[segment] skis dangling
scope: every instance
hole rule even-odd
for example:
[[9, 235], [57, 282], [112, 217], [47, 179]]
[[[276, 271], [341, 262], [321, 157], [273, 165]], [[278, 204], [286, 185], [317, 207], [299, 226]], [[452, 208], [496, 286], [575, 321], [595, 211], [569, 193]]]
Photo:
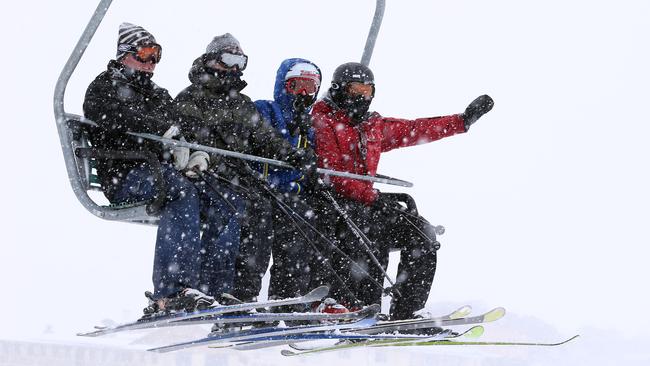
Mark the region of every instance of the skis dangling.
[[282, 350], [281, 353], [286, 356], [293, 356], [312, 353], [318, 353], [343, 350], [361, 347], [389, 346], [405, 344], [411, 344], [420, 342], [449, 341], [453, 339], [475, 339], [480, 337], [484, 332], [484, 327], [480, 325], [469, 328], [461, 333], [454, 333], [447, 329], [436, 335], [430, 336], [410, 336], [418, 339], [408, 339], [406, 335], [399, 338], [396, 335], [394, 338], [378, 336], [374, 335], [367, 335], [365, 340], [354, 341], [354, 338], [342, 338], [343, 340], [331, 346], [308, 348], [306, 349], [298, 347], [294, 344], [290, 345], [295, 350]]
[[329, 289], [327, 286], [322, 286], [315, 289], [303, 296], [292, 298], [259, 302], [245, 303], [225, 306], [219, 305], [203, 310], [192, 312], [179, 312], [167, 315], [155, 316], [143, 319], [110, 327], [95, 326], [96, 330], [77, 334], [83, 336], [95, 337], [129, 330], [144, 329], [171, 326], [195, 324], [187, 321], [194, 319], [202, 319], [196, 322], [217, 322], [209, 320], [212, 317], [222, 314], [244, 311], [248, 311], [260, 308], [264, 308], [307, 303], [318, 301], [327, 296]]
[[[265, 348], [302, 342], [317, 339], [355, 339], [360, 340], [374, 338], [358, 334], [357, 330], [362, 330], [367, 328], [359, 327], [350, 328], [349, 332], [354, 334], [347, 334], [348, 330], [342, 330], [341, 335], [337, 336], [328, 333], [308, 334], [303, 333], [305, 337], [301, 337], [302, 334], [293, 334], [289, 336], [280, 335], [270, 336], [265, 339], [250, 340], [246, 342], [223, 346], [210, 346], [214, 348], [231, 348], [241, 350], [247, 350]], [[444, 321], [462, 318], [471, 312], [471, 306], [466, 305], [446, 315], [438, 317], [427, 318], [428, 321]], [[384, 337], [390, 339], [406, 338], [411, 339], [421, 338], [421, 337], [410, 335], [401, 335], [398, 337]], [[383, 324], [387, 322], [378, 322], [377, 325]]]
[[217, 345], [230, 342], [246, 342], [255, 339], [260, 339], [265, 337], [282, 336], [287, 336], [293, 334], [299, 334], [311, 332], [324, 332], [339, 331], [359, 327], [364, 328], [376, 323], [375, 315], [380, 305], [372, 306], [373, 310], [364, 318], [344, 323], [310, 325], [287, 327], [274, 327], [256, 328], [226, 333], [220, 333], [212, 334], [204, 338], [186, 342], [150, 349], [148, 350], [153, 352], [163, 353], [195, 347]]

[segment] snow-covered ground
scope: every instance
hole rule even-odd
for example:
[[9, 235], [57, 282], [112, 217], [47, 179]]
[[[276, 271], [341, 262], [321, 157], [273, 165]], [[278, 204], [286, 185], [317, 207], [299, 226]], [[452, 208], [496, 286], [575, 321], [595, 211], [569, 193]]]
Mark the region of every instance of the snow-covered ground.
[[[415, 182], [412, 193], [424, 217], [447, 228], [428, 309], [437, 314], [469, 302], [477, 312], [504, 305], [509, 311], [505, 318], [486, 327], [485, 339], [554, 341], [579, 333], [580, 339], [558, 348], [439, 348], [361, 349], [304, 358], [284, 358], [277, 349], [249, 352], [204, 349], [161, 356], [142, 351], [149, 346], [166, 344], [172, 335], [149, 331], [97, 339], [79, 339], [75, 334], [105, 320], [124, 321], [138, 316], [145, 300], [141, 293], [149, 288], [155, 228], [99, 220], [83, 209], [69, 187], [53, 117], [51, 100], [57, 76], [96, 5], [88, 0], [2, 2], [0, 15], [3, 44], [1, 63], [2, 146], [0, 292], [0, 365], [218, 365], [323, 362], [342, 364], [549, 365], [646, 365], [650, 363], [646, 330], [650, 325], [648, 291], [650, 176], [648, 165], [650, 54], [648, 47], [650, 1], [525, 1], [388, 1], [385, 19], [371, 64], [377, 80], [377, 96], [372, 107], [386, 116], [412, 118], [461, 112], [474, 97], [487, 92], [496, 101], [495, 109], [478, 122], [467, 135], [385, 154], [379, 172]], [[254, 99], [271, 97], [276, 68], [285, 57], [304, 57], [315, 61], [325, 72], [325, 86], [337, 64], [360, 58], [375, 1], [369, 0], [191, 1], [115, 0], [67, 88], [66, 110], [79, 114], [85, 88], [115, 54], [117, 27], [122, 20], [139, 24], [153, 32], [165, 51], [154, 80], [175, 95], [188, 84], [187, 70], [214, 35], [232, 32], [250, 56], [245, 92]], [[205, 330], [189, 329], [175, 338], [202, 335]]]
[[[96, 366], [101, 365], [139, 366], [152, 365], [198, 365], [205, 366], [220, 365], [299, 365], [310, 364], [399, 365], [470, 365], [475, 366], [494, 365], [504, 366], [527, 365], [558, 365], [563, 366], [588, 364], [597, 365], [647, 365], [649, 360], [646, 344], [638, 341], [623, 342], [614, 332], [583, 328], [583, 336], [570, 344], [554, 348], [512, 347], [431, 346], [426, 347], [374, 348], [358, 348], [349, 350], [292, 357], [285, 357], [280, 354], [280, 347], [251, 351], [239, 351], [223, 349], [197, 349], [165, 354], [146, 352], [147, 347], [164, 344], [174, 340], [185, 340], [203, 336], [206, 329], [198, 328], [186, 329], [179, 335], [176, 329], [172, 335], [168, 330], [150, 331], [99, 339], [82, 339], [71, 336], [41, 336], [28, 340], [0, 341], [0, 365]], [[505, 322], [486, 327], [489, 333], [500, 333], [497, 328], [509, 327], [513, 334], [518, 334], [522, 327], [536, 331], [549, 325], [514, 317], [524, 322]], [[554, 341], [558, 337], [538, 334], [534, 336], [523, 336], [527, 339]], [[490, 335], [489, 339], [510, 339], [506, 336]]]

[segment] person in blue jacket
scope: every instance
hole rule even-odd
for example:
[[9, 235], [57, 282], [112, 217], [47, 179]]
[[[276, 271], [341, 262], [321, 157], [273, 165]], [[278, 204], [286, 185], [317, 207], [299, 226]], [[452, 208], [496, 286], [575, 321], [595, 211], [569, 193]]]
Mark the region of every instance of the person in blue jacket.
[[[260, 198], [247, 212], [248, 222], [245, 226], [242, 238], [247, 242], [239, 256], [237, 263], [237, 276], [234, 295], [241, 300], [248, 301], [254, 300], [261, 288], [261, 280], [268, 266], [272, 250], [273, 261], [269, 291], [269, 298], [284, 298], [303, 294], [310, 289], [310, 281], [317, 271], [313, 266], [319, 259], [319, 252], [314, 250], [313, 243], [316, 238], [310, 244], [297, 229], [293, 221], [279, 208], [277, 203], [268, 193], [261, 189]], [[317, 97], [322, 78], [321, 71], [313, 62], [298, 58], [292, 58], [283, 61], [278, 69], [274, 89], [274, 100], [259, 100], [254, 103], [263, 119], [273, 127], [300, 153], [313, 156], [314, 152], [313, 146], [314, 132], [311, 126], [310, 110]], [[311, 201], [314, 196], [309, 194], [318, 184], [317, 177], [306, 177], [298, 170], [279, 168], [266, 164], [258, 164], [257, 168], [272, 190], [280, 193], [285, 204], [315, 225], [318, 215]], [[314, 235], [310, 229], [304, 229], [310, 235]]]

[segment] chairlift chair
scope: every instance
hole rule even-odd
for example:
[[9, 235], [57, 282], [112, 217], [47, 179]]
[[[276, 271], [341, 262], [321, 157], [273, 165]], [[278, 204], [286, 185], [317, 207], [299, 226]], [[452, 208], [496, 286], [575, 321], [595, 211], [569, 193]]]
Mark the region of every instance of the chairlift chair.
[[[64, 99], [66, 87], [69, 80], [110, 6], [113, 0], [101, 0], [65, 65], [56, 84], [54, 95], [54, 115], [66, 166], [68, 177], [74, 193], [80, 202], [89, 212], [102, 219], [144, 224], [156, 225], [159, 219], [158, 214], [164, 199], [164, 188], [160, 174], [155, 178], [159, 193], [155, 200], [123, 205], [101, 205], [92, 200], [88, 192], [94, 190], [101, 191], [101, 186], [94, 169], [95, 162], [100, 159], [114, 159], [147, 161], [152, 167], [160, 164], [156, 156], [144, 152], [99, 150], [92, 147], [88, 139], [88, 132], [97, 126], [96, 123], [79, 115], [67, 113], [64, 108]], [[385, 0], [377, 0], [374, 18], [367, 39], [361, 63], [368, 66], [383, 17], [385, 6]], [[156, 173], [161, 169], [151, 169]]]

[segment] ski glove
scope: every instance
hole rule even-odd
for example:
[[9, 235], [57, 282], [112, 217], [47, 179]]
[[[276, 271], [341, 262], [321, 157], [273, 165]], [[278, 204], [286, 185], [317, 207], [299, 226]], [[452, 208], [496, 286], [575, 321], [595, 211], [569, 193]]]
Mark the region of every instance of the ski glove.
[[[174, 147], [170, 150], [173, 156], [173, 165], [176, 170], [181, 170], [185, 169], [188, 163], [190, 152], [189, 148], [183, 147]], [[179, 127], [173, 124], [161, 137], [170, 139], [179, 135], [180, 131]], [[178, 140], [185, 142], [184, 136]]]
[[287, 162], [302, 172], [304, 185], [307, 190], [313, 190], [318, 186], [317, 159], [313, 150], [308, 148], [303, 149], [295, 149], [287, 158]]
[[477, 98], [469, 104], [465, 111], [462, 115], [464, 122], [466, 132], [471, 125], [475, 123], [480, 117], [491, 110], [494, 104], [493, 100], [490, 96], [486, 95], [482, 95]]
[[187, 165], [187, 170], [184, 174], [188, 177], [193, 178], [199, 177], [195, 170], [202, 171], [207, 170], [209, 163], [209, 156], [207, 152], [201, 151], [195, 151], [190, 155], [188, 164]]

